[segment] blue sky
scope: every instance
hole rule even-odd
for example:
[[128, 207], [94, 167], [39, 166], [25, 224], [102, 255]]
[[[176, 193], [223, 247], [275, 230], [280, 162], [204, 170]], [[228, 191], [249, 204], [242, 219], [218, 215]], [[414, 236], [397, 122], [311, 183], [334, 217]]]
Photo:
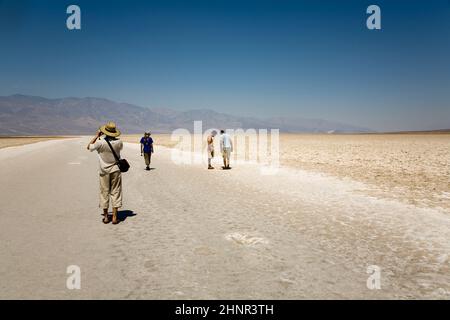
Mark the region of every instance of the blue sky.
[[[96, 0], [82, 1], [42, 0], [38, 1], [0, 0], [0, 96], [18, 93], [49, 97], [84, 96], [102, 97], [149, 107], [171, 108], [180, 110], [206, 108], [233, 114], [263, 117], [274, 116], [297, 116], [333, 120], [383, 130], [412, 130], [450, 128], [450, 0], [412, 1], [393, 0], [389, 1], [244, 1], [170, 1]], [[82, 12], [82, 30], [70, 31], [66, 28], [66, 7], [71, 4], [79, 4]], [[371, 4], [380, 5], [382, 15], [382, 30], [371, 31], [366, 28], [366, 8]]]

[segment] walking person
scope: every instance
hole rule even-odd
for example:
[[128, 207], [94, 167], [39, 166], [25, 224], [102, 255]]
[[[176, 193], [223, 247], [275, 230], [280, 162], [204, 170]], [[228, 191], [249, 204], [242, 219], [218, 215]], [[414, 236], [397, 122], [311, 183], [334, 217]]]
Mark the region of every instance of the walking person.
[[142, 137], [140, 141], [141, 147], [141, 156], [144, 156], [144, 158], [146, 166], [146, 170], [148, 171], [150, 170], [151, 156], [153, 152], [153, 139], [150, 137], [151, 133], [149, 132], [145, 132], [143, 137]]
[[226, 170], [231, 169], [230, 164], [230, 156], [232, 151], [233, 153], [233, 143], [231, 137], [223, 130], [221, 130], [220, 133], [221, 134], [220, 139], [220, 148], [223, 158], [224, 165], [222, 168]]
[[207, 141], [207, 145], [208, 163], [208, 169], [214, 169], [214, 168], [211, 164], [211, 162], [214, 157], [214, 138], [217, 134], [217, 131], [213, 130], [209, 136], [208, 134]]
[[[119, 223], [117, 214], [119, 209], [122, 205], [122, 181], [121, 172], [117, 163], [117, 161], [111, 149], [111, 147], [120, 159], [120, 152], [123, 148], [123, 142], [117, 138], [121, 133], [116, 127], [115, 122], [108, 122], [106, 125], [102, 126], [94, 138], [88, 144], [87, 149], [92, 152], [97, 150], [99, 161], [99, 170], [100, 192], [99, 196], [100, 200], [99, 206], [103, 209], [103, 223], [107, 224], [107, 223], [111, 222], [108, 212], [110, 201], [113, 209], [112, 219], [112, 223], [115, 224]], [[105, 138], [100, 139], [101, 135]]]

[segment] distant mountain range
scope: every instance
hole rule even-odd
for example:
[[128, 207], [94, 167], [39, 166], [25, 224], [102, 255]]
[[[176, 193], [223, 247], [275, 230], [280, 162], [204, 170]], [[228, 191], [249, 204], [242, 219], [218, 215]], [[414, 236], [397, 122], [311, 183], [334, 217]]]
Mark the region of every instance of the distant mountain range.
[[108, 121], [115, 121], [123, 133], [140, 133], [146, 130], [150, 130], [155, 133], [166, 133], [178, 128], [193, 130], [193, 121], [202, 120], [204, 130], [211, 128], [225, 129], [240, 128], [246, 129], [251, 128], [278, 128], [282, 132], [326, 132], [330, 133], [355, 132], [372, 132], [370, 129], [319, 119], [308, 119], [297, 117], [275, 117], [263, 119], [235, 116], [210, 110], [199, 110], [179, 111], [168, 109], [152, 109], [125, 103], [119, 103], [101, 98], [72, 98], [50, 99], [35, 96], [20, 95], [0, 96], [0, 135], [67, 135], [90, 134], [101, 125]]

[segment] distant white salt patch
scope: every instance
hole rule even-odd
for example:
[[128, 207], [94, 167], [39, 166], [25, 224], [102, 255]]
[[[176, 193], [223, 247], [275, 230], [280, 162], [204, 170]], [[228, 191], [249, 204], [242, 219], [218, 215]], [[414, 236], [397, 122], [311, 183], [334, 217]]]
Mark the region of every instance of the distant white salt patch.
[[260, 237], [251, 236], [235, 232], [235, 233], [226, 234], [225, 239], [229, 241], [232, 241], [238, 244], [248, 246], [252, 246], [260, 244], [267, 244], [268, 240], [264, 238]]
[[440, 196], [440, 198], [445, 199], [450, 199], [450, 192], [442, 192]]

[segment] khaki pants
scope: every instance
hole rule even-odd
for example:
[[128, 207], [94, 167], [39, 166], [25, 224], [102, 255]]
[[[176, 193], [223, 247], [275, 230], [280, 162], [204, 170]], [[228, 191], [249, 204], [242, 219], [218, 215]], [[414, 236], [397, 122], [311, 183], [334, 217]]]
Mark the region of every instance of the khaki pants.
[[146, 166], [149, 166], [151, 161], [151, 153], [144, 153], [144, 158]]
[[231, 148], [227, 147], [224, 147], [222, 153], [224, 160], [226, 160], [228, 165], [229, 165], [230, 158], [231, 152]]
[[99, 204], [100, 208], [107, 209], [109, 208], [109, 201], [111, 197], [111, 202], [112, 208], [118, 208], [122, 207], [122, 185], [121, 172], [117, 171], [109, 174], [100, 175], [100, 202]]

